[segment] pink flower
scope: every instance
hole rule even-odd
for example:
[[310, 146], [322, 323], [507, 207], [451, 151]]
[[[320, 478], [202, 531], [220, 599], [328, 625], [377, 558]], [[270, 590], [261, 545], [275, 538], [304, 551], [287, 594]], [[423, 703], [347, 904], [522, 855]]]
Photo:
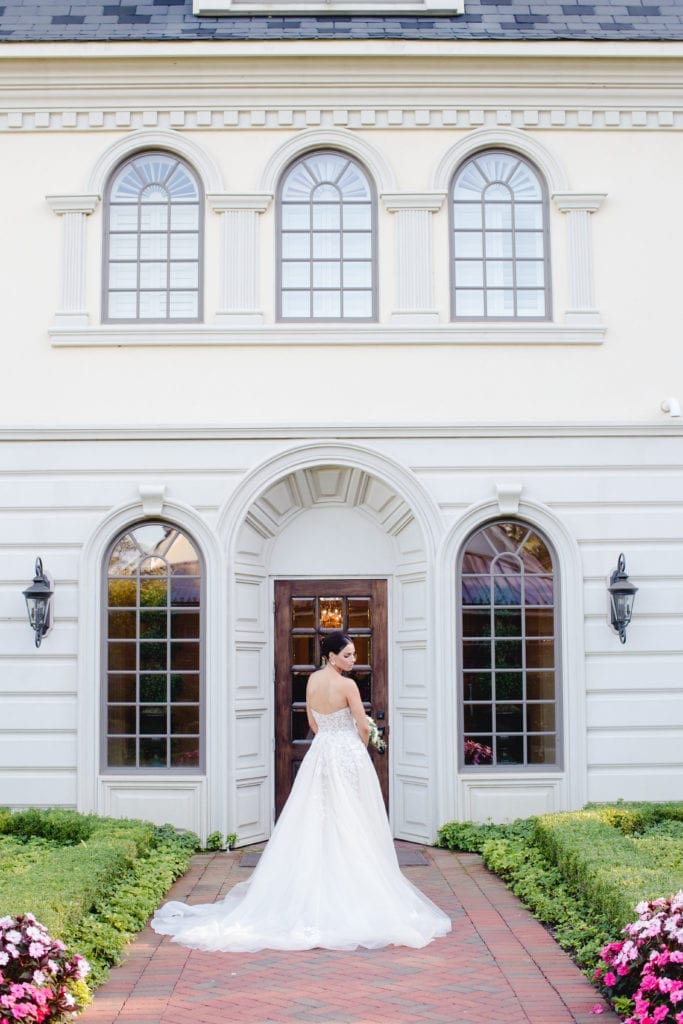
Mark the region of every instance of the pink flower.
[[668, 1014], [668, 1009], [665, 1005], [661, 1005], [656, 1008], [653, 1014], [653, 1019], [659, 1024], [667, 1018]]
[[596, 1002], [592, 1008], [591, 1013], [596, 1015], [601, 1014], [605, 1011], [602, 1005]]
[[617, 980], [617, 976], [612, 972], [607, 972], [604, 977], [604, 984], [608, 987], [612, 987], [616, 984]]

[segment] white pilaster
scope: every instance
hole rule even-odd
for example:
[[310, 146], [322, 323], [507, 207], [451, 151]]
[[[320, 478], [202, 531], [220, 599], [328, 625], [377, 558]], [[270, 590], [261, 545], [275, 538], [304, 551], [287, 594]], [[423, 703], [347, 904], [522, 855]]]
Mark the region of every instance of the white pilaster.
[[382, 197], [386, 211], [396, 214], [395, 255], [397, 304], [392, 316], [392, 322], [407, 324], [430, 324], [438, 322], [438, 312], [435, 307], [433, 294], [432, 215], [440, 210], [446, 193], [391, 194], [385, 193]]
[[600, 313], [595, 306], [591, 224], [590, 215], [598, 210], [605, 198], [605, 194], [594, 194], [563, 192], [553, 193], [553, 200], [560, 211], [568, 214], [568, 269], [569, 307], [565, 313], [564, 319], [567, 324], [595, 324], [600, 322]]
[[95, 210], [100, 198], [97, 194], [47, 195], [46, 200], [52, 211], [63, 217], [63, 231], [60, 308], [55, 314], [54, 321], [56, 325], [67, 327], [84, 327], [88, 325], [89, 318], [85, 302], [86, 280], [85, 272], [86, 262], [86, 225], [85, 218]]
[[220, 307], [216, 314], [216, 323], [229, 325], [240, 324], [261, 324], [264, 318], [259, 301], [259, 285], [258, 215], [266, 211], [272, 199], [272, 194], [266, 193], [232, 195], [225, 193], [213, 193], [206, 196], [213, 210], [223, 217]]

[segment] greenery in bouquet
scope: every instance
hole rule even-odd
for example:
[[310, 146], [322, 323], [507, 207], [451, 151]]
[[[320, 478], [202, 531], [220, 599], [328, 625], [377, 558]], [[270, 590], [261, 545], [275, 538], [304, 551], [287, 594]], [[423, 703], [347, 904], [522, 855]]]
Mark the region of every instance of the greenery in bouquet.
[[38, 922], [32, 914], [28, 913], [15, 917], [7, 916], [0, 918], [0, 1024], [60, 1024], [71, 1020], [89, 1003], [90, 995], [85, 979], [89, 971], [89, 965], [82, 956], [69, 954], [61, 941], [52, 939], [43, 925]]
[[601, 952], [601, 963], [594, 975], [605, 987], [616, 1009], [625, 1019], [627, 1024], [683, 1024], [683, 889], [673, 897], [640, 902], [635, 909], [639, 919], [622, 929], [627, 938], [604, 946]]
[[386, 742], [383, 738], [382, 734], [376, 723], [370, 716], [366, 716], [370, 730], [369, 743], [378, 753], [383, 754], [386, 750]]

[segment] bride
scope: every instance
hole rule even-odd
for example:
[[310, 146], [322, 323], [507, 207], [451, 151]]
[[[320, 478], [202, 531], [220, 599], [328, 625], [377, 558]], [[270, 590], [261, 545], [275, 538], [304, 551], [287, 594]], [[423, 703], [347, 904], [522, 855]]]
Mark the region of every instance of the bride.
[[195, 906], [170, 901], [157, 911], [151, 923], [155, 931], [191, 948], [215, 951], [298, 950], [318, 947], [340, 950], [398, 945], [420, 947], [452, 930], [449, 918], [402, 875], [399, 867], [376, 773], [366, 750], [370, 730], [356, 683], [342, 673], [352, 670], [356, 652], [350, 638], [337, 631], [322, 638], [327, 663], [309, 677], [306, 694], [308, 720], [315, 737], [298, 772], [289, 797], [269, 841], [250, 880], [238, 884], [218, 903]]

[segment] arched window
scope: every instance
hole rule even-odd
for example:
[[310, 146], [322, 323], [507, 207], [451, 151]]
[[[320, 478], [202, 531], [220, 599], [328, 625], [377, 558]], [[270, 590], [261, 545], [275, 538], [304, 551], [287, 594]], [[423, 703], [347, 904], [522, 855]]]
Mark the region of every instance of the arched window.
[[186, 322], [199, 320], [202, 316], [200, 287], [202, 246], [203, 200], [196, 175], [181, 159], [163, 151], [136, 154], [116, 170], [108, 187], [105, 206], [104, 273], [104, 320], [111, 322]]
[[462, 729], [461, 763], [465, 766], [558, 767], [561, 761], [557, 617], [557, 582], [552, 553], [541, 535], [523, 522], [501, 520], [488, 525], [475, 532], [464, 546], [459, 573], [461, 629], [460, 700]]
[[199, 769], [202, 763], [202, 598], [202, 574], [199, 553], [190, 538], [173, 525], [161, 522], [146, 522], [130, 529], [116, 540], [108, 557], [106, 575], [106, 604], [103, 768], [108, 769]]
[[375, 197], [368, 178], [361, 166], [347, 155], [332, 150], [307, 154], [291, 166], [282, 181], [278, 206], [279, 216], [279, 266], [280, 270], [278, 315], [281, 320], [371, 320], [376, 318], [375, 254]]
[[510, 151], [483, 151], [468, 159], [458, 170], [453, 179], [451, 199], [452, 222], [452, 319], [550, 319], [550, 289], [547, 194], [538, 172], [522, 157]]

